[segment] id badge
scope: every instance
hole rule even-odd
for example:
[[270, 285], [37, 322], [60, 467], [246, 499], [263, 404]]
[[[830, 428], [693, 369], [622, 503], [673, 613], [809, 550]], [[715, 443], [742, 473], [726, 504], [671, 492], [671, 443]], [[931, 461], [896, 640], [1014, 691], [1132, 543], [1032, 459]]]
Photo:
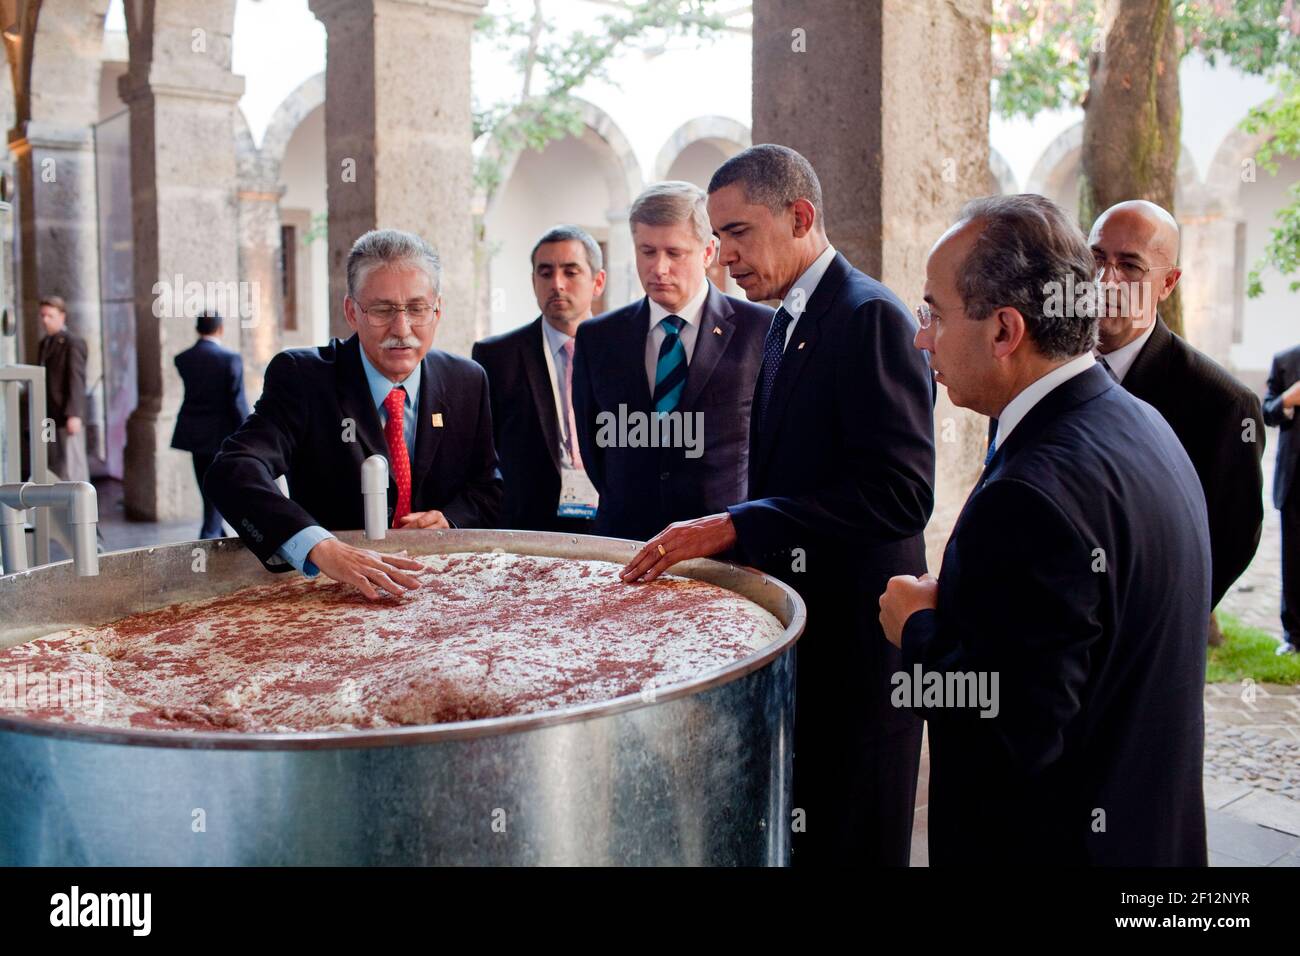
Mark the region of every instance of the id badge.
[[597, 510], [598, 494], [584, 469], [561, 468], [562, 483], [557, 512], [558, 517], [583, 518], [594, 518]]

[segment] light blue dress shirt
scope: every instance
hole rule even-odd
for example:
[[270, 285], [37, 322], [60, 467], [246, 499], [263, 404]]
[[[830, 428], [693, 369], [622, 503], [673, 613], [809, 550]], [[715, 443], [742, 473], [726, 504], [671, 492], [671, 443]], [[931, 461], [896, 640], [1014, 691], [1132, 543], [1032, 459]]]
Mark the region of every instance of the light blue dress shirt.
[[[384, 402], [391, 390], [399, 385], [405, 389], [406, 395], [403, 412], [404, 438], [409, 456], [414, 451], [418, 406], [418, 395], [422, 374], [422, 362], [418, 363], [410, 375], [401, 383], [394, 384], [375, 368], [361, 347], [360, 355], [368, 386], [379, 416], [381, 427], [387, 429], [388, 415]], [[282, 545], [277, 553], [295, 568], [308, 577], [315, 577], [320, 571], [307, 557], [314, 545], [335, 536], [321, 526], [313, 525], [297, 533]]]

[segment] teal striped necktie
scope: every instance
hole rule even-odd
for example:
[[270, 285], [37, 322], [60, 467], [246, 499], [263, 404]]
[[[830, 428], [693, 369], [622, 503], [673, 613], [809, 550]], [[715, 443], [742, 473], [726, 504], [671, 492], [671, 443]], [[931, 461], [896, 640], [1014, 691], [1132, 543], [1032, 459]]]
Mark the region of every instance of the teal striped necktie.
[[670, 315], [661, 320], [665, 336], [658, 353], [653, 400], [655, 411], [665, 413], [675, 410], [681, 397], [686, 381], [688, 368], [685, 350], [680, 338], [684, 320], [676, 315]]

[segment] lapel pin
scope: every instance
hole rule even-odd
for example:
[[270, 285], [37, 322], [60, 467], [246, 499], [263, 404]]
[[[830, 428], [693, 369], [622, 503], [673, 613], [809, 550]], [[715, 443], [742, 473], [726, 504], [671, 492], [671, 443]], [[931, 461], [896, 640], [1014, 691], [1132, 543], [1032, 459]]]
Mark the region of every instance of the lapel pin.
[[715, 326], [712, 331], [716, 335], [722, 335], [722, 331], [719, 327]]
[[441, 413], [432, 413], [431, 420], [432, 427], [437, 428], [443, 427], [443, 417]]
[[797, 350], [801, 350], [805, 347], [806, 341], [801, 341], [798, 345]]

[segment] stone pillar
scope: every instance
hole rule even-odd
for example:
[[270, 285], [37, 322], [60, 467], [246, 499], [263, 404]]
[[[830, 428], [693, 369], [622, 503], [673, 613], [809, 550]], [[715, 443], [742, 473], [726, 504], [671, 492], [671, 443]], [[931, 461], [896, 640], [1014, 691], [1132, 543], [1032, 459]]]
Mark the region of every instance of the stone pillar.
[[[910, 0], [888, 0], [867, 4], [852, 0], [766, 0], [753, 6], [753, 143], [780, 143], [798, 150], [813, 164], [821, 182], [830, 241], [858, 268], [881, 279], [909, 306], [921, 300], [927, 252], [956, 216], [966, 200], [986, 193], [989, 152], [990, 8], [988, 0], [953, 0], [944, 4], [920, 4]], [[953, 521], [981, 469], [988, 420], [952, 406], [942, 388], [936, 414], [938, 465], [935, 514], [927, 531], [931, 570], [935, 570]]]
[[1208, 204], [1199, 210], [1189, 204], [1180, 210], [1178, 218], [1181, 229], [1181, 245], [1179, 263], [1184, 272], [1178, 286], [1182, 296], [1184, 333], [1188, 342], [1227, 368], [1232, 368], [1231, 353], [1240, 300], [1244, 297], [1245, 269], [1238, 268], [1239, 242], [1239, 231], [1245, 216], [1240, 210]]
[[472, 27], [486, 0], [309, 0], [309, 7], [328, 29], [325, 106], [331, 335], [350, 335], [343, 317], [346, 255], [355, 239], [373, 227], [398, 228], [416, 232], [436, 247], [442, 259], [444, 312], [435, 343], [439, 348], [468, 355], [475, 333], [473, 198], [471, 143], [470, 51]]
[[229, 71], [235, 0], [146, 0], [126, 6], [131, 57], [129, 73], [120, 79], [120, 95], [130, 108], [134, 260], [139, 400], [128, 422], [124, 490], [128, 516], [142, 520], [175, 520], [201, 513], [189, 455], [169, 448], [183, 389], [172, 360], [195, 341], [194, 316], [204, 308], [219, 308], [230, 325], [246, 311], [247, 293], [239, 284], [239, 226], [236, 193], [235, 111], [245, 83]]
[[247, 288], [251, 314], [235, 323], [236, 341], [232, 343], [229, 322], [224, 335], [229, 347], [238, 348], [243, 358], [245, 391], [250, 407], [261, 393], [265, 368], [282, 346], [283, 293], [281, 259], [281, 220], [279, 202], [286, 188], [279, 181], [279, 166], [254, 153], [240, 160], [238, 200], [239, 240], [239, 271], [241, 280]]
[[609, 229], [605, 267], [607, 275], [604, 299], [607, 309], [618, 308], [639, 298], [644, 294], [636, 268], [635, 251], [631, 236], [630, 206], [619, 209], [610, 210], [607, 214]]
[[23, 343], [24, 361], [36, 363], [42, 334], [38, 313], [39, 299], [47, 295], [59, 295], [67, 301], [69, 328], [88, 342], [87, 379], [88, 388], [102, 376], [102, 357], [93, 138], [90, 126], [66, 126], [29, 120], [10, 133], [9, 147], [14, 157], [19, 189], [20, 241], [22, 245]]

